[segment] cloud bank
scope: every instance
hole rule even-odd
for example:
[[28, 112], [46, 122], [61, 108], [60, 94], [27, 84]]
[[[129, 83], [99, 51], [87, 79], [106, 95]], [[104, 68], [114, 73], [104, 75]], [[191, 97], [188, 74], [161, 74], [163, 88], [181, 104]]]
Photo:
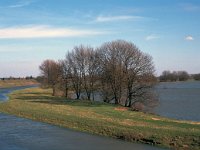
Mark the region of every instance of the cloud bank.
[[8, 39], [25, 38], [48, 38], [65, 37], [77, 37], [88, 36], [92, 36], [96, 35], [105, 34], [105, 32], [98, 31], [94, 30], [84, 30], [80, 29], [62, 28], [56, 28], [48, 26], [31, 26], [27, 27], [14, 27], [4, 28], [0, 28], [0, 39]]

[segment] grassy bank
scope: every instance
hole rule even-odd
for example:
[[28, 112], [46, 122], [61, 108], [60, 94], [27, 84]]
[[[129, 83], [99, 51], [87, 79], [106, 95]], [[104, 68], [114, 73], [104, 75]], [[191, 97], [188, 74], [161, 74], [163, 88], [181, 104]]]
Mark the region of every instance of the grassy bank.
[[17, 116], [28, 118], [38, 121], [45, 122], [56, 125], [90, 133], [112, 137], [122, 139], [124, 140], [150, 144], [160, 146], [177, 149], [200, 149], [200, 124], [198, 123], [186, 121], [180, 121], [172, 120], [165, 118], [153, 115], [137, 112], [128, 111], [122, 107], [103, 103], [98, 103], [85, 101], [67, 100], [63, 98], [50, 96], [52, 91], [38, 88], [33, 88], [14, 92], [10, 96], [10, 100], [4, 103], [0, 103], [0, 112], [2, 112], [16, 115]]
[[31, 85], [38, 84], [38, 82], [36, 80], [32, 79], [28, 80], [24, 79], [18, 79], [16, 80], [12, 79], [10, 80], [0, 80], [0, 88], [12, 87], [17, 86], [22, 86]]

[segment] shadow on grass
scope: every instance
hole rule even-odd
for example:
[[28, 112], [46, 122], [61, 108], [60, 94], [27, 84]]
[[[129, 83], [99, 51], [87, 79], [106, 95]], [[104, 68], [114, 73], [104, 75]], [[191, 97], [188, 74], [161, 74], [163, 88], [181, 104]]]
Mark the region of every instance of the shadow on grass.
[[29, 101], [34, 101], [32, 102], [37, 101], [39, 101], [37, 100], [42, 101], [48, 101], [61, 100], [65, 100], [63, 99], [65, 98], [61, 97], [48, 96], [41, 94], [42, 95], [37, 94], [37, 96], [32, 96], [34, 95], [28, 96], [21, 96], [17, 97], [18, 100]]
[[[39, 92], [32, 92], [24, 93], [27, 95], [37, 95], [35, 96], [42, 95], [49, 95], [49, 94], [48, 90], [47, 92], [37, 93]], [[52, 96], [47, 96], [50, 97]]]
[[[103, 106], [105, 107], [106, 105], [109, 106], [109, 104], [101, 102], [95, 102], [87, 100], [78, 100], [66, 99], [65, 97], [61, 97], [47, 96], [41, 95], [41, 96], [36, 93], [34, 93], [38, 95], [37, 96], [21, 96], [17, 97], [18, 100], [29, 101], [29, 102], [40, 103], [46, 104], [61, 105], [79, 106], [82, 107], [99, 107]], [[29, 94], [31, 95], [30, 92]]]

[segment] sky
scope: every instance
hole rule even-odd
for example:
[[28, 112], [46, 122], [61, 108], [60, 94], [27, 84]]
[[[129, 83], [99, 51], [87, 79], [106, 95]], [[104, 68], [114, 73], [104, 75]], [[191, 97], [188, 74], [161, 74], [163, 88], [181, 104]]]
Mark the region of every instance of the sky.
[[0, 77], [7, 77], [11, 76], [18, 77], [31, 76], [36, 76], [40, 75], [39, 66], [43, 60], [48, 59], [60, 60], [65, 58], [66, 53], [76, 46], [82, 44], [97, 47], [106, 42], [120, 39], [132, 42], [142, 51], [149, 54], [153, 57], [153, 61], [155, 65], [156, 75], [160, 75], [165, 70], [175, 71], [184, 70], [191, 74], [200, 72], [200, 0], [120, 0], [0, 0]]

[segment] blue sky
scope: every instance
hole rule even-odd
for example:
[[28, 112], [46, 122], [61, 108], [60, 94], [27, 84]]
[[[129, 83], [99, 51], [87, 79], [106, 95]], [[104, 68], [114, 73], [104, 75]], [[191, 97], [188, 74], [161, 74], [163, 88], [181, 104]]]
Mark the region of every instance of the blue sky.
[[149, 53], [153, 58], [156, 69], [156, 74], [160, 75], [163, 70], [184, 70], [190, 73], [200, 73], [200, 9], [200, 0], [122, 0], [0, 0], [0, 77], [11, 76], [24, 76], [31, 75], [35, 76], [39, 75], [39, 71], [38, 67], [43, 60], [48, 59], [52, 59], [56, 60], [64, 58], [66, 53], [74, 47], [81, 44], [90, 45], [95, 47], [100, 45], [104, 42], [121, 39], [133, 42], [137, 46], [144, 52]]

